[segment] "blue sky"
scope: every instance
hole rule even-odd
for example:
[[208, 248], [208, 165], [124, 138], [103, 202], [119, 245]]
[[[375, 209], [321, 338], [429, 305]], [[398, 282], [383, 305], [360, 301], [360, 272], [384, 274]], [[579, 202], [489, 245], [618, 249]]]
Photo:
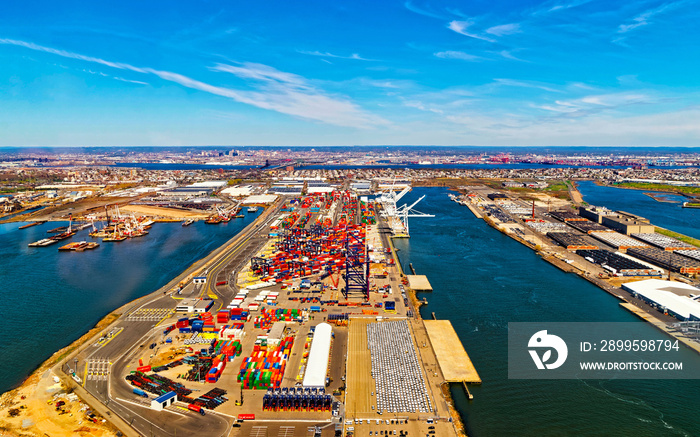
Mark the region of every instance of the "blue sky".
[[161, 2], [6, 2], [0, 15], [0, 145], [336, 145], [383, 144], [512, 146], [563, 145], [698, 146], [700, 137], [700, 41], [698, 0], [620, 1], [587, 0], [430, 2], [424, 1], [303, 1], [189, 1]]

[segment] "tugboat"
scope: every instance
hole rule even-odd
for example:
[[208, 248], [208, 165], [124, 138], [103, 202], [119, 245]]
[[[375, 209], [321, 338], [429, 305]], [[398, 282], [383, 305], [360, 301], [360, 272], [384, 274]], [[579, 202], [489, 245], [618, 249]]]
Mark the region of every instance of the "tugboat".
[[258, 207], [256, 206], [250, 206], [252, 207], [248, 207], [247, 212], [250, 213], [254, 213], [258, 211]]

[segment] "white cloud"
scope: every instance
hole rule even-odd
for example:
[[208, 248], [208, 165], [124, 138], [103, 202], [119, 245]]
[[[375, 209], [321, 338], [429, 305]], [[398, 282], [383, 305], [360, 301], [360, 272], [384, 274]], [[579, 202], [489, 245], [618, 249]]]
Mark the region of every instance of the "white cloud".
[[486, 33], [488, 33], [496, 36], [500, 36], [509, 35], [521, 32], [520, 25], [519, 23], [511, 23], [509, 24], [499, 25], [491, 27], [486, 29]]
[[406, 101], [405, 103], [404, 101], [404, 106], [417, 109], [424, 111], [431, 112], [439, 114], [443, 114], [443, 111], [437, 108], [431, 107], [426, 106], [426, 105], [419, 101]]
[[417, 14], [432, 18], [444, 20], [448, 18], [439, 13], [435, 12], [431, 10], [420, 8], [413, 4], [409, 0], [403, 4], [408, 10]]
[[561, 91], [552, 87], [535, 82], [531, 82], [509, 79], [499, 78], [495, 78], [494, 82], [500, 85], [516, 87], [531, 88], [539, 89], [550, 92], [561, 92]]
[[467, 31], [469, 27], [473, 25], [473, 23], [469, 21], [460, 21], [454, 20], [449, 23], [448, 26], [449, 29], [457, 33], [473, 38], [490, 42], [497, 42], [493, 39], [482, 35]]
[[675, 2], [667, 3], [646, 11], [633, 18], [631, 23], [627, 24], [621, 24], [618, 28], [618, 33], [623, 34], [643, 26], [650, 24], [650, 19], [657, 15], [677, 8], [686, 4], [688, 1], [683, 0]]
[[150, 85], [146, 82], [140, 81], [127, 79], [120, 77], [114, 77], [114, 79], [120, 81], [124, 82], [129, 83], [144, 85]]
[[211, 70], [234, 74], [240, 78], [254, 80], [262, 83], [256, 91], [240, 90], [216, 86], [190, 78], [181, 74], [144, 67], [137, 67], [124, 63], [114, 62], [22, 41], [7, 39], [0, 39], [0, 44], [5, 44], [23, 47], [33, 50], [107, 66], [112, 68], [157, 76], [163, 80], [173, 82], [185, 87], [232, 99], [237, 102], [301, 118], [340, 126], [364, 128], [388, 124], [385, 120], [365, 112], [355, 104], [343, 98], [329, 96], [311, 86], [306, 79], [298, 75], [280, 71], [267, 65], [252, 63], [243, 63], [237, 66], [218, 64]]
[[320, 57], [327, 58], [332, 58], [352, 60], [369, 61], [375, 61], [375, 60], [362, 57], [358, 54], [354, 53], [348, 56], [338, 55], [328, 52], [312, 51], [298, 50], [299, 53], [307, 55]]
[[483, 58], [460, 51], [443, 51], [434, 53], [434, 56], [445, 59], [456, 59], [468, 61], [479, 61], [483, 59]]

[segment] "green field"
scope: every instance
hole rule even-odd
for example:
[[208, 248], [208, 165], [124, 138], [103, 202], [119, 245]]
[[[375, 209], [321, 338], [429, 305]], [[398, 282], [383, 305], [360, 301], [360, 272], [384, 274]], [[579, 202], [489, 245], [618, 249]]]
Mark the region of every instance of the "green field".
[[680, 234], [663, 228], [655, 227], [655, 232], [664, 235], [668, 236], [695, 246], [700, 248], [700, 240]]
[[644, 183], [632, 182], [626, 182], [615, 184], [617, 187], [641, 189], [651, 191], [674, 192], [688, 194], [700, 194], [700, 187], [689, 187], [679, 186], [664, 184]]

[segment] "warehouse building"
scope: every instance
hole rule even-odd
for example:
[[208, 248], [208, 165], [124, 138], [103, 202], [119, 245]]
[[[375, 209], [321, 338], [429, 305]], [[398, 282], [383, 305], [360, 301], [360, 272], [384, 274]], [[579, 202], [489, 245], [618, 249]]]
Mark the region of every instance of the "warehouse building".
[[612, 211], [604, 207], [588, 206], [589, 207], [581, 206], [579, 209], [579, 215], [592, 221], [596, 223], [602, 223], [602, 218], [613, 214]]
[[642, 221], [626, 216], [604, 216], [601, 223], [605, 226], [624, 234], [629, 235], [635, 233], [652, 233], [655, 231], [655, 227], [646, 221]]
[[700, 303], [696, 300], [698, 295], [700, 295], [700, 290], [684, 283], [668, 281], [656, 279], [647, 280], [623, 284], [622, 287], [636, 297], [643, 300], [656, 308], [663, 313], [668, 314], [682, 321], [700, 321]]
[[330, 354], [332, 331], [331, 325], [327, 323], [321, 323], [315, 327], [313, 339], [310, 350], [306, 370], [302, 384], [304, 388], [321, 388], [325, 387], [326, 376], [328, 369], [328, 365]]

